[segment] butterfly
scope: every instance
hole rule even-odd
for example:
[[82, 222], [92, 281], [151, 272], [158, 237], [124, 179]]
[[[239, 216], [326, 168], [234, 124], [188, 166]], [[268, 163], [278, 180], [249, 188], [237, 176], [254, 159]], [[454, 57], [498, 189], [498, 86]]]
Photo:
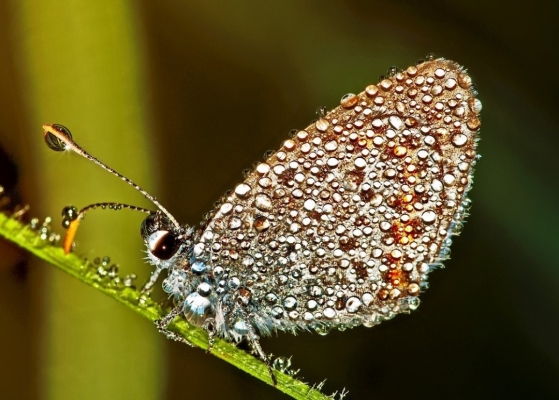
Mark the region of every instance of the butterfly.
[[[268, 358], [260, 346], [259, 337], [278, 331], [294, 333], [301, 330], [326, 334], [332, 329], [342, 330], [362, 325], [369, 327], [418, 307], [420, 293], [427, 288], [427, 275], [449, 257], [452, 236], [459, 233], [470, 205], [467, 193], [472, 185], [473, 168], [476, 163], [481, 105], [469, 74], [456, 62], [431, 57], [402, 71], [392, 67], [378, 84], [367, 86], [362, 93], [344, 95], [338, 107], [328, 112], [321, 110], [318, 119], [303, 130], [298, 130], [223, 197], [197, 228], [182, 225], [154, 198], [134, 183], [91, 156], [74, 142], [68, 129], [56, 124], [43, 126], [47, 143], [54, 150], [70, 149], [100, 165], [139, 190], [158, 207], [158, 211], [140, 210], [150, 213], [140, 226], [149, 261], [155, 269], [144, 289], [149, 290], [156, 282], [161, 272], [166, 271], [163, 287], [176, 305], [169, 314], [157, 322], [158, 329], [171, 339], [186, 341], [166, 327], [176, 317], [183, 314], [190, 323], [205, 328], [212, 346], [215, 336], [235, 343], [245, 339], [264, 362], [275, 380]], [[69, 229], [64, 248], [69, 252], [78, 222], [86, 211], [66, 208], [64, 223]]]

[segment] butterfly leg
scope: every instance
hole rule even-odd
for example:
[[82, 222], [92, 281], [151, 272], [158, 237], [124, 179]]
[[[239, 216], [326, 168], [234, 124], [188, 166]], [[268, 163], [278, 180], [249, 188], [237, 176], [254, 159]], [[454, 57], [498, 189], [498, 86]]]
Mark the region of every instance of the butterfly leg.
[[142, 294], [151, 292], [151, 290], [155, 284], [162, 270], [161, 268], [156, 268], [151, 274], [149, 279], [143, 286], [140, 291]]
[[247, 338], [253, 350], [260, 358], [266, 365], [267, 368], [274, 386], [277, 386], [277, 380], [269, 360], [262, 348], [260, 344], [258, 334], [257, 336], [252, 325], [249, 321], [249, 319], [246, 313], [243, 309], [240, 309], [240, 314], [241, 318], [245, 321], [248, 331]]
[[209, 346], [207, 350], [205, 351], [210, 354], [212, 350], [215, 343], [215, 319], [213, 318], [207, 318], [203, 324], [202, 327], [208, 334], [208, 338]]
[[167, 327], [173, 320], [175, 318], [182, 313], [183, 308], [182, 305], [179, 305], [174, 308], [166, 315], [162, 318], [155, 321], [155, 324], [158, 330], [162, 333], [169, 339], [183, 343], [193, 347], [195, 346], [190, 342], [178, 334], [167, 329]]

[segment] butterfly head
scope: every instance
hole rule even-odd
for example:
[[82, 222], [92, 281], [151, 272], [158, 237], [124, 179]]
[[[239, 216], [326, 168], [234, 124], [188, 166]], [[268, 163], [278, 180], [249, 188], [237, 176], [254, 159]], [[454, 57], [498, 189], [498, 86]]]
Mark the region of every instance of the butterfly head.
[[141, 228], [141, 235], [146, 245], [149, 259], [156, 265], [165, 268], [177, 257], [186, 242], [184, 234], [178, 230], [174, 224], [170, 221], [160, 212], [156, 212], [147, 216], [142, 223]]

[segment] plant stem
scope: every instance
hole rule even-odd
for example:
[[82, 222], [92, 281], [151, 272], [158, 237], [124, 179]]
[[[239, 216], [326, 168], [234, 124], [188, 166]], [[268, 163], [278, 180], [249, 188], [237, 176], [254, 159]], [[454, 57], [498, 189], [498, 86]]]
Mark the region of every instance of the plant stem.
[[[155, 321], [165, 315], [162, 306], [132, 287], [128, 287], [122, 284], [116, 284], [115, 279], [101, 278], [97, 272], [97, 266], [81, 259], [75, 254], [64, 255], [62, 248], [53, 245], [42, 239], [39, 234], [28, 226], [0, 212], [0, 235], [74, 277], [84, 283], [103, 293], [150, 320]], [[225, 341], [217, 339], [211, 353], [217, 357], [235, 366], [249, 374], [271, 385], [272, 383], [266, 366], [263, 362]], [[274, 373], [278, 382], [277, 389], [296, 399], [325, 399], [330, 398], [317, 390], [287, 374], [276, 370]], [[178, 318], [169, 325], [169, 329], [177, 333], [191, 343], [204, 350], [208, 349], [207, 333], [202, 329], [191, 325], [182, 318]]]

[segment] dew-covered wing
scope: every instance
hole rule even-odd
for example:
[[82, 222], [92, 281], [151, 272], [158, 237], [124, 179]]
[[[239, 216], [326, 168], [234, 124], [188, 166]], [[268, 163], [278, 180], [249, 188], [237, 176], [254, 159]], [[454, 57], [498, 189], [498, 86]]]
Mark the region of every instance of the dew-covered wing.
[[219, 293], [234, 292], [239, 285], [254, 311], [277, 318], [281, 330], [308, 326], [323, 330], [325, 326], [373, 325], [398, 313], [417, 308], [419, 292], [426, 287], [427, 272], [448, 256], [451, 235], [458, 232], [467, 209], [466, 193], [471, 185], [481, 106], [469, 77], [461, 67], [452, 61], [437, 59], [410, 67], [368, 87], [361, 94], [344, 96], [339, 106], [283, 143], [281, 149], [260, 164], [220, 204], [205, 223], [200, 242], [195, 248], [195, 257], [204, 261], [220, 285]]

